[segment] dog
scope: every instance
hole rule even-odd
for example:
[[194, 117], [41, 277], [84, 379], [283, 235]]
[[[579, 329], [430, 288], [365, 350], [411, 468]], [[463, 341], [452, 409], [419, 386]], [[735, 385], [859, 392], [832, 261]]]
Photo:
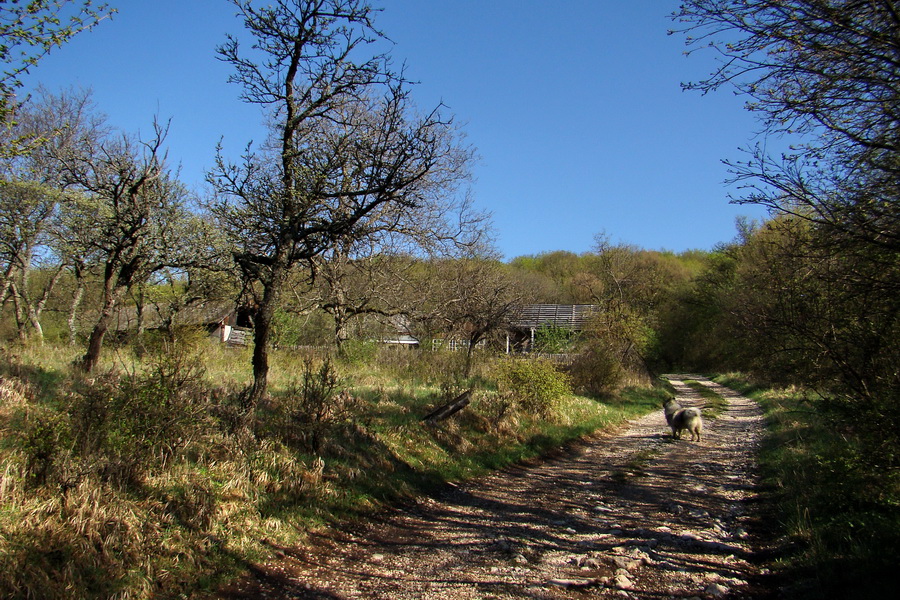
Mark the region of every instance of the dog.
[[672, 431], [672, 437], [675, 439], [680, 439], [682, 430], [687, 430], [691, 435], [691, 441], [700, 441], [703, 427], [703, 423], [700, 409], [692, 407], [684, 408], [677, 401], [673, 396], [663, 403], [664, 412], [666, 420]]

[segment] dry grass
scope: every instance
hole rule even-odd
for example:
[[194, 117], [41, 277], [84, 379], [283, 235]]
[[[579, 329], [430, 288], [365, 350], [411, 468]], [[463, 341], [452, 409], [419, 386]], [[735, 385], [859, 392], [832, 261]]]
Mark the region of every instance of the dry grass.
[[[608, 407], [586, 398], [568, 396], [550, 419], [516, 410], [498, 411], [487, 359], [481, 366], [479, 391], [470, 407], [436, 428], [422, 424], [421, 417], [442, 398], [454, 358], [428, 355], [420, 365], [413, 354], [391, 354], [374, 363], [339, 366], [345, 410], [328, 410], [312, 425], [296, 400], [306, 357], [276, 352], [270, 400], [260, 407], [254, 435], [234, 427], [235, 395], [250, 379], [246, 352], [193, 342], [113, 352], [103, 374], [86, 380], [69, 368], [77, 353], [70, 349], [28, 349], [0, 354], [0, 598], [155, 598], [187, 596], [239, 572], [247, 563], [267, 558], [274, 547], [298, 544], [307, 531], [334, 520], [350, 518], [407, 495], [422, 493], [445, 481], [465, 478], [544, 452], [561, 443], [639, 411], [655, 409], [659, 400], [624, 401]], [[315, 425], [319, 441], [312, 446], [308, 432]]]

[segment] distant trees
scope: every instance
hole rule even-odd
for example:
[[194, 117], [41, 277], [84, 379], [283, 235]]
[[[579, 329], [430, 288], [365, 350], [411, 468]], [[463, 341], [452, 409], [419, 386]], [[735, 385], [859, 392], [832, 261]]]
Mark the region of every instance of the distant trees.
[[155, 123], [153, 137], [145, 141], [120, 133], [97, 140], [97, 145], [80, 152], [61, 156], [62, 176], [67, 188], [77, 190], [81, 196], [70, 207], [68, 214], [70, 225], [81, 232], [90, 231], [90, 236], [82, 236], [86, 250], [101, 270], [102, 298], [97, 319], [93, 327], [81, 365], [89, 373], [96, 365], [100, 355], [104, 338], [125, 293], [154, 274], [166, 268], [183, 267], [197, 258], [184, 255], [190, 246], [185, 238], [199, 232], [188, 226], [187, 191], [166, 165], [162, 146], [167, 130]]
[[[72, 338], [75, 332], [75, 315], [89, 274], [100, 277], [101, 297], [86, 352], [80, 366], [90, 372], [97, 364], [105, 337], [126, 292], [166, 269], [183, 269], [196, 264], [209, 254], [201, 242], [206, 227], [187, 211], [188, 192], [166, 165], [162, 146], [167, 130], [155, 123], [153, 137], [145, 141], [111, 129], [92, 104], [89, 92], [69, 91], [54, 95], [41, 90], [34, 99], [19, 107], [17, 123], [9, 130], [17, 139], [27, 142], [31, 150], [5, 157], [0, 174], [0, 265], [2, 271], [0, 303], [12, 302], [21, 338], [29, 327], [39, 339], [43, 334], [40, 317], [58, 280], [65, 274], [74, 280], [68, 323]], [[37, 287], [31, 279], [38, 266], [43, 286]]]
[[453, 194], [453, 181], [437, 181], [433, 191], [435, 195], [414, 209], [408, 208], [399, 211], [392, 203], [385, 203], [369, 217], [365, 234], [338, 239], [331, 247], [311, 262], [313, 296], [318, 306], [333, 317], [336, 348], [340, 354], [349, 334], [348, 327], [350, 320], [369, 315], [387, 318], [412, 315], [420, 311], [423, 298], [421, 282], [412, 275], [421, 261], [450, 257], [477, 247], [486, 237], [487, 216], [473, 209], [470, 196]]
[[230, 238], [234, 260], [256, 303], [253, 364], [254, 382], [244, 399], [244, 415], [251, 415], [266, 391], [272, 320], [289, 273], [296, 266], [312, 260], [342, 241], [364, 239], [377, 231], [381, 207], [390, 206], [386, 222], [402, 221], [433, 198], [436, 185], [452, 182], [463, 175], [466, 153], [457, 140], [450, 121], [438, 111], [416, 115], [403, 74], [393, 70], [386, 54], [366, 52], [383, 35], [373, 26], [371, 6], [361, 0], [278, 0], [268, 7], [256, 9], [246, 0], [232, 0], [254, 40], [254, 53], [244, 54], [236, 38], [230, 37], [219, 49], [220, 58], [235, 68], [232, 80], [242, 86], [242, 99], [271, 109], [271, 138], [258, 150], [248, 149], [240, 163], [228, 162], [220, 152], [209, 179], [218, 194], [211, 208]]
[[[34, 98], [18, 107], [17, 121], [6, 129], [8, 136], [27, 146], [30, 151], [7, 154], [0, 159], [0, 276], [0, 306], [9, 299], [13, 304], [20, 338], [24, 339], [30, 330], [39, 340], [44, 336], [40, 320], [42, 311], [65, 269], [73, 263], [63, 247], [74, 243], [74, 238], [65, 233], [61, 218], [73, 196], [64, 190], [58, 158], [62, 153], [75, 153], [85, 140], [102, 134], [99, 122], [92, 117], [89, 93], [67, 92], [55, 95], [40, 89]], [[38, 286], [32, 276], [35, 271], [40, 271], [42, 280]]]
[[530, 300], [529, 292], [506, 266], [488, 257], [475, 255], [441, 261], [434, 263], [427, 273], [431, 283], [429, 291], [430, 310], [422, 316], [434, 323], [436, 329], [454, 338], [465, 342], [465, 359], [461, 376], [466, 379], [471, 373], [474, 353], [479, 343], [508, 326], [519, 308]]

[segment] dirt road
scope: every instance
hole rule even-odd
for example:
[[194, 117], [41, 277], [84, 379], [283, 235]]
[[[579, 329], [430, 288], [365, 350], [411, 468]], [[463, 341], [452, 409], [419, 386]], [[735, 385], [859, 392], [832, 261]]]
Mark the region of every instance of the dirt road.
[[[357, 531], [334, 533], [314, 538], [309, 549], [285, 549], [281, 561], [260, 567], [253, 577], [223, 593], [222, 598], [404, 599], [711, 598], [766, 598], [766, 579], [753, 559], [758, 546], [751, 523], [756, 512], [754, 451], [763, 425], [760, 411], [754, 402], [698, 376], [692, 376], [728, 399], [729, 407], [716, 419], [707, 421], [701, 443], [672, 439], [660, 410], [630, 423], [627, 429], [597, 436], [538, 466], [516, 468], [449, 490], [437, 497], [383, 516]], [[684, 406], [703, 406], [702, 398], [682, 382], [686, 376], [669, 376]]]

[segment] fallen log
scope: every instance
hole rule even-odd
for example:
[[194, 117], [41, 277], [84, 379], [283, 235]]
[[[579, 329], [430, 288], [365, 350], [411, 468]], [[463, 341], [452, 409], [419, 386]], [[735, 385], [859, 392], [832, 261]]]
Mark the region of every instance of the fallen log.
[[446, 419], [464, 408], [470, 403], [473, 390], [469, 389], [464, 392], [448, 403], [438, 407], [423, 418], [426, 423], [432, 424]]

